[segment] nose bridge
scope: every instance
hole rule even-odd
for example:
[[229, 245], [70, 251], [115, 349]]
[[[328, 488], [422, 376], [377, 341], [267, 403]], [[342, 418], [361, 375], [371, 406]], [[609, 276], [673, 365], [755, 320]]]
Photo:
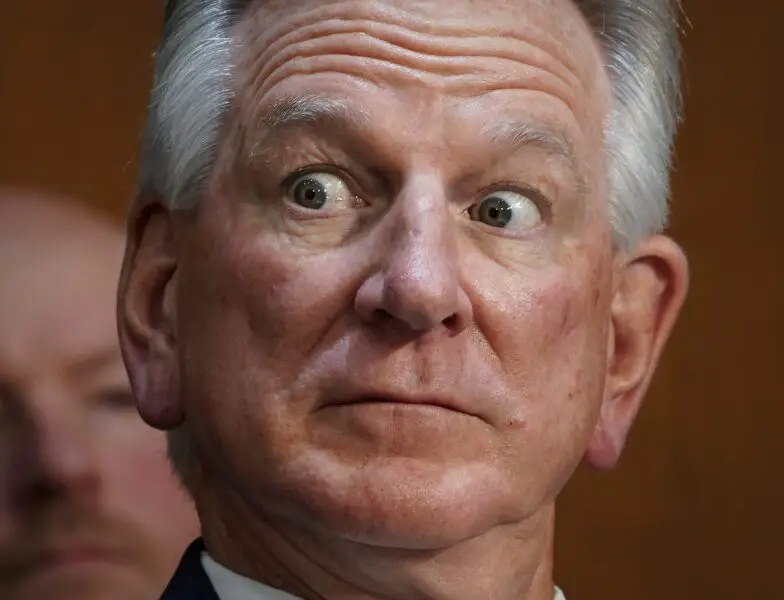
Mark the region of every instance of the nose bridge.
[[403, 285], [425, 284], [428, 289], [454, 284], [452, 280], [456, 274], [453, 222], [450, 217], [446, 200], [436, 185], [423, 182], [419, 185], [414, 181], [401, 194], [399, 200], [399, 218], [394, 231], [389, 274]]
[[28, 488], [52, 490], [66, 490], [80, 493], [92, 490], [99, 479], [100, 467], [98, 454], [94, 446], [88, 409], [79, 398], [72, 397], [68, 392], [51, 383], [37, 386], [31, 392], [29, 416], [22, 451], [26, 458], [23, 464], [27, 472], [23, 479]]
[[420, 177], [411, 179], [401, 191], [389, 216], [393, 220], [383, 252], [381, 271], [376, 279], [360, 290], [359, 305], [365, 307], [364, 314], [380, 311], [407, 325], [410, 330], [423, 331], [445, 323], [452, 330], [461, 329], [469, 319], [470, 307], [467, 296], [461, 287], [457, 265], [455, 219], [450, 213], [448, 202], [440, 181], [435, 177]]

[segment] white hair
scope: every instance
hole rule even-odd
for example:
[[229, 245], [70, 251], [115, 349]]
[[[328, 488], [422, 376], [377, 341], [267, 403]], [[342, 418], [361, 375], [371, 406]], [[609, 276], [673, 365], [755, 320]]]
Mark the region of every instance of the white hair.
[[[613, 102], [605, 126], [605, 147], [609, 189], [608, 208], [616, 248], [630, 249], [645, 237], [663, 230], [668, 218], [669, 177], [675, 135], [681, 111], [677, 0], [575, 0], [603, 48], [607, 73], [612, 84]], [[171, 209], [189, 209], [197, 204], [210, 177], [224, 122], [232, 101], [232, 29], [242, 15], [248, 0], [169, 0], [163, 35], [156, 57], [155, 76], [142, 150], [139, 186], [141, 193], [152, 191], [163, 197]], [[170, 453], [175, 464], [182, 466], [188, 444], [175, 433], [170, 437]]]
[[[678, 6], [674, 0], [575, 0], [603, 47], [613, 91], [613, 105], [606, 124], [606, 150], [609, 182], [609, 213], [616, 245], [625, 249], [665, 227], [668, 215], [669, 179], [673, 141], [681, 110], [679, 75]], [[181, 0], [169, 3], [167, 20], [157, 54], [155, 76], [141, 158], [140, 191], [156, 191], [173, 208], [191, 208], [198, 202], [210, 174], [217, 150], [221, 129], [232, 100], [231, 67], [231, 31], [247, 2], [232, 0]]]

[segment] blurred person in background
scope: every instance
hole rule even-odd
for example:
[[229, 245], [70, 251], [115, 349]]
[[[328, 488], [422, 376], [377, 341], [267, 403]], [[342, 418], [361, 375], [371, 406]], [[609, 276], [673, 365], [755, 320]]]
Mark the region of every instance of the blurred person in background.
[[124, 247], [124, 235], [110, 223], [80, 207], [40, 194], [0, 188], [0, 597], [4, 600], [144, 600], [158, 597], [188, 542], [199, 532], [192, 504], [179, 486], [167, 462], [165, 436], [146, 425], [136, 411], [119, 351], [115, 313], [116, 285]]

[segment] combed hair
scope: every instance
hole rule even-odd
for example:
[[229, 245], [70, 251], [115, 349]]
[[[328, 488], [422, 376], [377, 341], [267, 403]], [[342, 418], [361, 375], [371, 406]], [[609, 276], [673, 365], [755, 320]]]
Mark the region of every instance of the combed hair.
[[[678, 4], [676, 0], [575, 0], [603, 48], [606, 68], [612, 85], [613, 102], [605, 126], [605, 147], [609, 189], [608, 210], [616, 248], [632, 249], [640, 240], [665, 228], [668, 216], [669, 179], [675, 135], [682, 108], [679, 75]], [[139, 193], [156, 192], [174, 209], [192, 209], [204, 193], [217, 152], [221, 131], [232, 101], [232, 28], [241, 17], [247, 0], [180, 0], [169, 3], [162, 39], [156, 55], [155, 76], [143, 142], [139, 183]], [[185, 443], [170, 444], [170, 451], [178, 455]], [[181, 460], [172, 455], [175, 466]]]
[[[609, 212], [616, 245], [628, 249], [646, 236], [663, 230], [668, 218], [669, 177], [673, 142], [681, 111], [679, 76], [678, 6], [674, 0], [575, 0], [604, 48], [607, 69], [613, 88], [613, 104], [606, 126], [606, 148], [610, 195]], [[155, 75], [141, 157], [140, 191], [157, 191], [173, 208], [191, 208], [199, 201], [215, 158], [221, 129], [232, 100], [231, 67], [231, 31], [247, 2], [232, 0], [180, 0], [171, 4], [156, 58]]]

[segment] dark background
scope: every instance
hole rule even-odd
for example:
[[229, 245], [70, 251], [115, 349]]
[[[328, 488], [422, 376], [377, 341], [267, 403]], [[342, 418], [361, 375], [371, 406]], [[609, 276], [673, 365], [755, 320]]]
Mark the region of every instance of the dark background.
[[[672, 233], [690, 256], [693, 283], [689, 300], [619, 469], [607, 475], [581, 471], [565, 492], [560, 505], [556, 562], [557, 578], [571, 600], [663, 600], [783, 598], [780, 581], [784, 564], [784, 395], [781, 378], [784, 367], [784, 199], [780, 176], [784, 170], [782, 100], [784, 6], [776, 0], [685, 0], [685, 86], [688, 114], [678, 144]], [[120, 218], [134, 189], [139, 139], [151, 77], [151, 56], [162, 22], [162, 0], [0, 0], [0, 182], [32, 186], [73, 195]]]

